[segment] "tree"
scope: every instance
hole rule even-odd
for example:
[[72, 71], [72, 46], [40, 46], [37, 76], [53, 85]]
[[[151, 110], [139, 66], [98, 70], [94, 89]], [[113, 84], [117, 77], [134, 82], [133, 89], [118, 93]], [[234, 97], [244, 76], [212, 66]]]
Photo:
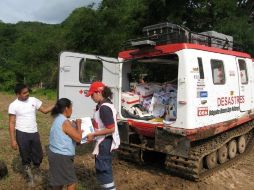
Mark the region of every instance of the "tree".
[[145, 26], [165, 22], [169, 22], [185, 26], [195, 32], [200, 32], [214, 30], [234, 37], [234, 43], [240, 42], [246, 50], [254, 56], [254, 2], [250, 0], [180, 0], [176, 1], [170, 0], [103, 0], [97, 9], [92, 5], [76, 9], [62, 24], [50, 25], [37, 22], [20, 22], [16, 24], [10, 24], [0, 23], [0, 89], [10, 89], [13, 84], [18, 81], [25, 82], [32, 86], [42, 84], [48, 88], [56, 88], [57, 80], [57, 69], [58, 55], [61, 51], [65, 50], [117, 57], [117, 53], [123, 48], [123, 42], [129, 39], [140, 37], [142, 36], [142, 28]]

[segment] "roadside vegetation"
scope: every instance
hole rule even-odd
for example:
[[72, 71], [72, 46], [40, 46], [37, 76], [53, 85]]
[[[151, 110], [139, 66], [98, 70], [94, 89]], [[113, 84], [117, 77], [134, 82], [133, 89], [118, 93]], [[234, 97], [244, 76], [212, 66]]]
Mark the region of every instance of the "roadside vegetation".
[[16, 82], [24, 82], [35, 88], [57, 89], [58, 65], [58, 56], [60, 52], [65, 50], [93, 54], [117, 57], [117, 53], [121, 50], [123, 42], [129, 39], [142, 36], [142, 27], [163, 22], [170, 22], [184, 26], [195, 32], [200, 32], [214, 30], [234, 37], [234, 41], [242, 44], [243, 48], [254, 57], [254, 2], [251, 0], [216, 0], [212, 1], [204, 0], [182, 0], [176, 1], [154, 0], [103, 0], [98, 8], [94, 8], [92, 3], [90, 6], [76, 9], [72, 13], [65, 21], [59, 24], [52, 25], [35, 22], [20, 22], [16, 24], [10, 24], [0, 23], [0, 90], [11, 90]]

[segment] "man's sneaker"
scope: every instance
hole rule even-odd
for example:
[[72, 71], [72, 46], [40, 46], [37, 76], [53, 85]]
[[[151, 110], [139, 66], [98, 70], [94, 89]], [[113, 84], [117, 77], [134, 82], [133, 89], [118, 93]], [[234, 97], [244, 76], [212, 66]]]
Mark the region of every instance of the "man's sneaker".
[[33, 170], [33, 174], [35, 183], [38, 184], [42, 184], [43, 180], [42, 172], [41, 171], [39, 167], [34, 167]]
[[27, 181], [28, 187], [35, 187], [34, 177], [33, 176], [32, 171], [30, 166], [26, 165], [24, 169], [24, 171], [27, 177]]

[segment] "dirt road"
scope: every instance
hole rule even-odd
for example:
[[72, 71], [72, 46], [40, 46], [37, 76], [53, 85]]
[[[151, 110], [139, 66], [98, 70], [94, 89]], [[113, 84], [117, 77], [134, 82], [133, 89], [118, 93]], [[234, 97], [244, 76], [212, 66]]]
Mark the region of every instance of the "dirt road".
[[[205, 190], [238, 189], [254, 189], [254, 149], [243, 159], [242, 159], [234, 165], [222, 171], [220, 171], [205, 179], [199, 182], [194, 182], [179, 178], [180, 177], [171, 176], [166, 170], [153, 166], [147, 165], [143, 166], [119, 160], [115, 156], [113, 165], [115, 182], [118, 190], [188, 190], [205, 189]], [[18, 152], [11, 150], [9, 145], [8, 124], [8, 118], [7, 109], [9, 104], [15, 97], [11, 95], [0, 93], [0, 158], [4, 160], [8, 165], [9, 175], [8, 177], [0, 181], [0, 190], [18, 190], [27, 189], [25, 180], [21, 174], [14, 167], [17, 163]], [[78, 186], [78, 190], [97, 190], [94, 167], [94, 160], [91, 154], [92, 145], [82, 145], [77, 148], [77, 155], [75, 159], [75, 165], [79, 181]], [[49, 115], [38, 114], [37, 118], [42, 141], [45, 148], [48, 144], [48, 138], [50, 126], [52, 119]], [[49, 189], [47, 182], [47, 172], [48, 168], [47, 155], [45, 154], [42, 166], [43, 171], [45, 175], [45, 180], [43, 184], [34, 189]], [[55, 101], [42, 100], [47, 104], [51, 104]]]
[[[114, 173], [116, 185], [118, 190], [170, 190], [168, 189], [177, 190], [198, 190], [196, 189], [204, 190], [208, 190], [245, 189], [247, 190], [254, 189], [254, 180], [252, 179], [254, 176], [254, 150], [251, 153], [242, 160], [241, 160], [235, 165], [222, 171], [220, 171], [213, 175], [199, 182], [194, 182], [179, 178], [180, 177], [171, 176], [168, 172], [163, 169], [152, 166], [142, 166], [128, 162], [120, 161], [117, 159], [114, 160]], [[83, 168], [85, 168], [81, 180], [87, 178], [94, 172], [90, 172], [93, 170], [93, 159], [87, 155], [88, 156], [76, 158], [84, 161]], [[92, 181], [95, 181], [94, 177]]]

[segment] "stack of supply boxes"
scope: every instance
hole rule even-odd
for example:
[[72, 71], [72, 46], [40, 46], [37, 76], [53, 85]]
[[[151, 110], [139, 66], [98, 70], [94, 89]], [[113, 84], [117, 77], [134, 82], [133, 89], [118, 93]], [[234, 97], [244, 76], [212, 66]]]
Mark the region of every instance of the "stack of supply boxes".
[[176, 99], [177, 91], [175, 86], [169, 83], [164, 83], [162, 86], [162, 90], [154, 93], [152, 98], [150, 107], [149, 108], [149, 112], [151, 112], [152, 113], [154, 117], [165, 117], [163, 118], [167, 121], [176, 119]]
[[150, 112], [152, 115], [152, 113], [153, 112], [149, 111], [153, 95], [155, 94], [153, 93], [160, 92], [162, 90], [162, 86], [160, 84], [156, 83], [145, 83], [137, 85], [135, 90], [136, 94], [138, 94], [140, 98], [140, 102], [146, 110]]
[[156, 118], [164, 118], [165, 121], [171, 121], [176, 119], [176, 101], [177, 93], [176, 86], [173, 85], [169, 83], [164, 83], [163, 85], [156, 83], [142, 83], [144, 84], [139, 84], [136, 86], [135, 93], [127, 92], [123, 92], [122, 95], [122, 106], [126, 109], [130, 111], [132, 106], [136, 104], [141, 104], [144, 108], [147, 111]]
[[157, 118], [159, 117], [163, 117], [165, 115], [165, 111], [167, 104], [168, 106], [169, 100], [169, 93], [162, 91], [158, 92], [155, 92], [153, 95], [152, 100], [151, 98], [151, 103], [149, 107], [149, 112], [153, 114], [153, 116]]

